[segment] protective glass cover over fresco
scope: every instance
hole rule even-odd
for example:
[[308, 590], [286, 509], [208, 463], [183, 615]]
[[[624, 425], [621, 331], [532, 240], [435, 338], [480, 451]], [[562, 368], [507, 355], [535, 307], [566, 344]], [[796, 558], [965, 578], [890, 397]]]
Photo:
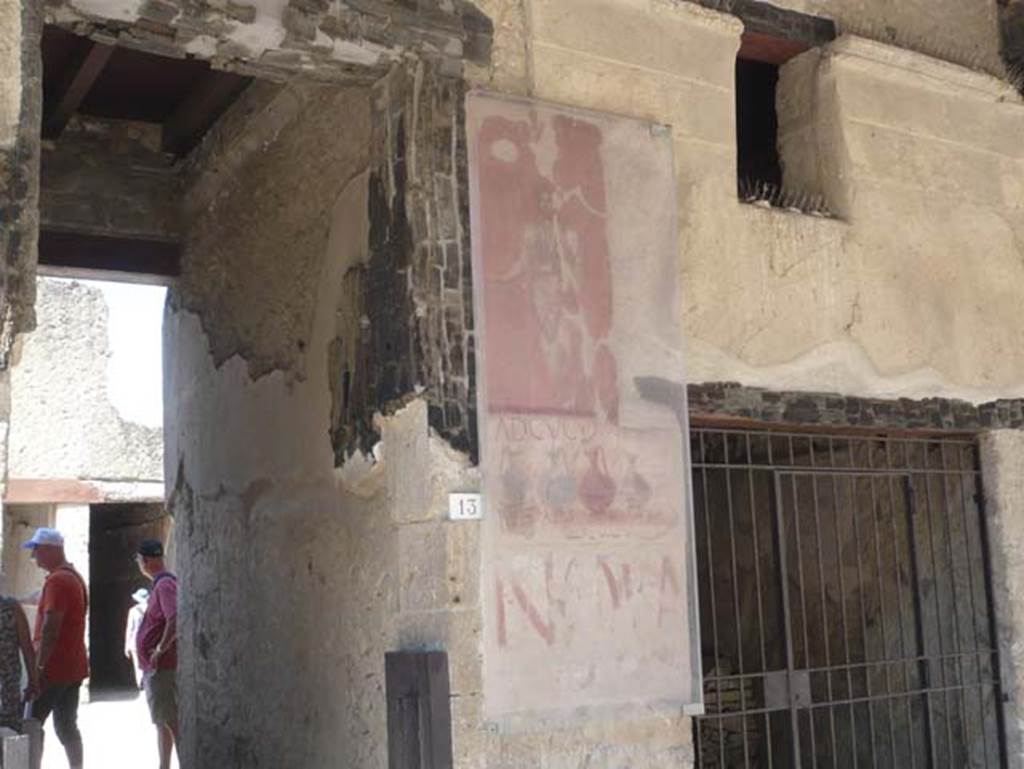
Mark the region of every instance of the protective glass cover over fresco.
[[691, 519], [682, 349], [674, 165], [669, 131], [643, 122], [472, 93], [467, 104], [470, 168], [477, 368], [485, 519], [483, 523], [484, 695], [486, 717], [495, 721], [536, 714], [569, 716], [597, 708], [695, 706], [701, 699], [697, 605]]

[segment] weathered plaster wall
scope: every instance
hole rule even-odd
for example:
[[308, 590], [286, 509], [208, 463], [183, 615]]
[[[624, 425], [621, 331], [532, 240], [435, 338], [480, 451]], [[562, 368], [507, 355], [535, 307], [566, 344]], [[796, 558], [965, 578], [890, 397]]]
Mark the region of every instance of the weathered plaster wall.
[[985, 495], [985, 509], [990, 535], [996, 608], [1000, 621], [999, 645], [1001, 657], [1002, 677], [1010, 696], [1004, 706], [1007, 724], [1008, 748], [1011, 766], [1024, 760], [1024, 709], [1020, 700], [1024, 687], [1024, 513], [1024, 432], [1017, 430], [997, 430], [984, 435], [981, 440], [981, 462]]
[[[450, 654], [454, 741], [459, 767], [577, 766], [589, 756], [596, 767], [643, 759], [645, 766], [675, 766], [690, 752], [686, 722], [649, 721], [501, 735], [485, 728], [482, 718], [478, 525], [445, 522], [446, 494], [479, 487], [469, 461], [437, 436], [435, 395], [427, 375], [419, 398], [409, 391], [374, 419], [374, 451], [338, 454], [337, 426], [339, 340], [363, 340], [351, 383], [393, 359], [406, 366], [434, 343], [420, 325], [395, 324], [384, 334], [369, 333], [385, 313], [401, 317], [409, 297], [381, 288], [374, 277], [398, 271], [413, 298], [413, 316], [429, 321], [444, 305], [416, 277], [439, 269], [446, 254], [413, 213], [423, 207], [435, 216], [448, 210], [434, 183], [453, 174], [425, 159], [439, 131], [451, 146], [450, 121], [429, 120], [421, 135], [408, 104], [434, 102], [436, 118], [450, 100], [448, 87], [414, 71], [410, 87], [388, 80], [374, 90], [284, 88], [260, 102], [239, 134], [217, 130], [209, 139], [208, 167], [196, 169], [184, 279], [169, 302], [165, 333], [168, 365], [166, 377], [167, 475], [177, 527], [182, 593], [183, 762], [193, 767], [336, 766], [383, 769], [387, 762], [383, 654], [392, 649], [444, 649]], [[302, 348], [282, 336], [264, 335], [251, 291], [302, 332]], [[414, 253], [426, 257], [427, 273], [408, 268]], [[252, 368], [257, 355], [272, 362], [269, 370]], [[201, 286], [205, 279], [224, 280], [214, 292]], [[369, 121], [379, 111], [402, 120]], [[402, 205], [410, 220], [407, 231], [396, 211]], [[390, 216], [380, 217], [385, 201], [395, 208]], [[388, 223], [392, 239], [373, 230]]]
[[19, 338], [11, 378], [12, 409], [9, 450], [9, 478], [14, 479], [75, 479], [105, 481], [161, 481], [163, 431], [123, 420], [108, 395], [108, 312], [101, 290], [68, 280], [39, 279], [37, 329]]
[[40, 589], [44, 575], [31, 559], [29, 551], [23, 548], [22, 544], [30, 539], [36, 528], [43, 526], [53, 526], [55, 519], [55, 505], [38, 504], [40, 505], [4, 505], [2, 571], [0, 575], [0, 589], [4, 594], [23, 599], [30, 597], [34, 592]]
[[[417, 135], [406, 95], [425, 103], [444, 94], [423, 72], [408, 93], [389, 80], [376, 89], [292, 86], [256, 94], [229, 114], [197, 158], [187, 209], [191, 224], [183, 279], [171, 297], [165, 326], [167, 473], [180, 553], [182, 645], [183, 764], [195, 767], [385, 767], [384, 652], [403, 646], [451, 649], [454, 693], [478, 691], [475, 528], [454, 528], [440, 521], [447, 491], [476, 484], [467, 459], [433, 435], [428, 425], [434, 410], [428, 385], [416, 400], [411, 389], [373, 424], [374, 453], [339, 451], [336, 414], [347, 394], [340, 362], [351, 361], [349, 384], [383, 370], [392, 359], [407, 364], [421, 337], [411, 318], [431, 318], [440, 304], [417, 304], [416, 273], [408, 268], [423, 231], [395, 212], [416, 210], [415, 196], [429, 193], [431, 179], [402, 189], [400, 175], [416, 180], [417, 156], [431, 146], [402, 138]], [[339, 338], [359, 341], [352, 360], [337, 353]], [[408, 295], [379, 285], [397, 273]], [[391, 331], [374, 333], [374, 325], [390, 312]], [[425, 266], [434, 271], [444, 251], [434, 249]], [[379, 407], [375, 396], [361, 403], [371, 414]], [[372, 113], [398, 118], [370, 123]], [[365, 417], [352, 411], [348, 429]]]
[[[925, 56], [850, 37], [792, 64], [784, 74], [778, 103], [785, 119], [783, 153], [790, 184], [825, 197], [840, 217], [827, 219], [739, 204], [736, 194], [734, 62], [743, 26], [735, 18], [692, 4], [639, 0], [483, 0], [481, 7], [495, 22], [494, 56], [490, 66], [468, 69], [473, 83], [503, 92], [648, 119], [672, 125], [678, 176], [681, 275], [684, 295], [689, 381], [735, 381], [769, 388], [888, 397], [959, 397], [977, 403], [1024, 392], [1024, 340], [1015, 307], [1021, 302], [1023, 213], [1017, 188], [1022, 171], [1020, 146], [1013, 138], [1024, 126], [1024, 106], [1003, 82]], [[836, 11], [840, 26], [874, 32], [891, 24], [903, 44], [940, 53], [958, 27], [939, 28], [956, 16], [963, 27], [954, 58], [996, 68], [995, 8], [949, 2], [949, 15], [919, 4], [801, 3], [779, 3], [809, 13]], [[689, 728], [685, 720], [674, 724], [636, 721], [648, 740], [643, 746], [599, 723], [591, 724], [589, 749], [595, 755], [625, 757], [644, 768], [688, 756]], [[576, 766], [577, 756], [564, 733], [554, 730], [535, 735], [507, 765]]]
[[675, 138], [689, 379], [890, 397], [954, 396], [977, 402], [1024, 393], [1024, 347], [1017, 312], [1022, 273], [1020, 238], [1024, 225], [1020, 144], [1012, 138], [1024, 127], [1024, 108], [1013, 90], [1000, 81], [917, 54], [858, 39], [842, 38], [826, 50], [813, 76], [785, 78], [779, 104], [796, 99], [784, 89], [805, 89], [813, 108], [801, 116], [807, 123], [802, 159], [789, 154], [787, 166], [802, 187], [821, 187], [842, 218], [823, 219], [740, 204], [737, 200], [733, 64], [742, 24], [734, 17], [692, 5], [646, 0], [558, 1], [507, 2], [496, 0], [482, 5], [495, 18], [495, 65], [471, 73], [476, 83], [553, 101], [632, 115], [671, 124]]
[[6, 369], [15, 333], [31, 328], [37, 234], [39, 181], [39, 125], [41, 105], [41, 64], [39, 52], [41, 21], [37, 4], [5, 0], [0, 6], [0, 144], [0, 274], [0, 369]]
[[0, 8], [0, 17], [3, 34], [0, 38], [0, 56], [3, 63], [3, 73], [0, 77], [0, 147], [11, 148], [15, 143], [18, 133], [22, 99], [22, 49], [21, 45], [23, 33], [20, 4], [15, 2], [5, 2]]
[[[247, 360], [250, 375], [257, 378], [276, 370], [287, 371], [294, 380], [306, 379], [305, 354], [310, 339], [334, 204], [341, 182], [366, 170], [369, 160], [369, 104], [363, 90], [309, 85], [279, 91], [273, 86], [263, 86], [266, 94], [250, 94], [234, 113], [247, 113], [257, 123], [271, 126], [257, 139], [269, 142], [256, 163], [249, 149], [254, 132], [228, 133], [227, 127], [212, 140], [224, 139], [214, 164], [200, 166], [186, 202], [189, 244], [184, 254], [180, 290], [171, 294], [177, 308], [191, 310], [214, 306], [219, 310], [201, 315], [217, 366], [236, 354]], [[254, 261], [252, 253], [276, 253], [278, 258]], [[286, 130], [302, 118], [304, 130]], [[346, 116], [339, 126], [338, 115]]]

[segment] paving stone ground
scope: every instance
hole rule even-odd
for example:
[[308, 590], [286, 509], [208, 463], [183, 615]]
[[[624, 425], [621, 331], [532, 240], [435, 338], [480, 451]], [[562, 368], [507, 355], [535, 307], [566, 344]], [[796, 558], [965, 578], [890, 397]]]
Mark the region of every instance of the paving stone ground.
[[[129, 691], [110, 693], [92, 693], [91, 701], [80, 706], [79, 723], [83, 736], [85, 751], [85, 769], [157, 769], [158, 763], [155, 729], [150, 722], [147, 707], [143, 696]], [[46, 727], [46, 738], [42, 769], [67, 769], [67, 762], [54, 732], [51, 720]], [[176, 758], [172, 762], [173, 769], [178, 769]]]

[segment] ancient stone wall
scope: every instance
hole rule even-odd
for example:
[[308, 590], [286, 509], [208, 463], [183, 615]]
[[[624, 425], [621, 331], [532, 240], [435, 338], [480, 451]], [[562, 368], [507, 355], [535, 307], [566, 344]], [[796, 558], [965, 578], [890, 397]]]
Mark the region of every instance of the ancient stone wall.
[[[788, 119], [782, 160], [794, 186], [810, 195], [822, 195], [836, 215], [830, 218], [743, 204], [737, 199], [735, 59], [743, 29], [738, 18], [693, 4], [638, 0], [526, 0], [484, 0], [480, 5], [495, 21], [494, 55], [489, 67], [469, 68], [470, 80], [489, 89], [670, 124], [674, 138], [680, 225], [680, 260], [689, 382], [738, 382], [777, 391], [836, 392], [838, 396], [789, 396], [732, 406], [733, 415], [764, 419], [779, 411], [788, 422], [823, 421], [836, 408], [839, 422], [947, 428], [1014, 423], [1012, 403], [981, 404], [1024, 393], [1024, 359], [1016, 313], [1021, 281], [1018, 239], [1024, 226], [1016, 190], [1022, 158], [1011, 135], [1024, 126], [1024, 107], [1007, 83], [932, 57], [848, 36], [784, 69], [778, 97], [780, 116]], [[776, 3], [806, 13], [834, 14], [840, 26], [993, 71], [999, 68], [994, 8], [952, 3], [939, 15], [933, 4], [803, 3]], [[592, 755], [624, 757], [645, 768], [688, 755], [687, 723], [637, 721], [632, 725], [650, 738], [644, 745], [593, 722], [588, 731]], [[573, 766], [576, 758], [564, 731], [539, 729], [531, 743], [518, 744], [517, 765]], [[696, 411], [728, 411], [729, 404], [698, 387]], [[842, 397], [914, 398], [904, 406]], [[937, 28], [959, 18], [956, 53], [946, 51], [954, 28]], [[490, 756], [507, 756], [515, 740], [505, 735]], [[936, 396], [964, 399], [964, 404], [915, 401]]]
[[372, 115], [374, 153], [368, 183], [369, 255], [365, 263], [345, 274], [343, 311], [351, 322], [332, 344], [332, 434], [338, 463], [354, 450], [370, 451], [377, 435], [372, 423], [374, 415], [418, 392], [430, 403], [430, 425], [453, 446], [476, 456], [476, 425], [473, 386], [472, 308], [463, 116], [463, 88], [459, 82], [439, 78], [421, 65], [411, 73], [400, 69], [377, 85]]
[[[475, 485], [468, 458], [453, 451], [428, 425], [444, 411], [438, 374], [449, 360], [428, 327], [446, 316], [441, 284], [429, 284], [449, 252], [416, 217], [451, 217], [437, 178], [452, 179], [453, 112], [441, 119], [438, 104], [453, 104], [448, 84], [416, 71], [400, 82], [390, 78], [374, 90], [301, 85], [255, 92], [229, 113], [195, 158], [186, 205], [189, 230], [183, 278], [169, 302], [165, 331], [167, 350], [167, 473], [180, 553], [182, 662], [183, 764], [198, 767], [306, 766], [386, 767], [384, 653], [397, 648], [444, 648], [452, 655], [452, 692], [478, 692], [476, 550], [463, 542], [475, 529], [449, 527], [441, 519], [447, 492]], [[445, 152], [431, 155], [446, 130]], [[463, 302], [460, 282], [451, 301]]]
[[[455, 526], [440, 519], [447, 491], [475, 489], [477, 477], [451, 445], [473, 450], [471, 319], [468, 314], [460, 139], [462, 87], [445, 78], [486, 25], [465, 6], [418, 4], [413, 18], [389, 3], [383, 28], [339, 6], [151, 3], [119, 13], [98, 0], [52, 6], [50, 19], [99, 37], [177, 55], [187, 49], [222, 66], [280, 79], [299, 71], [351, 84], [345, 88], [306, 84], [252, 88], [196, 153], [190, 173], [184, 275], [168, 309], [168, 479], [181, 545], [183, 758], [188, 766], [384, 766], [383, 652], [395, 648], [444, 648], [451, 654], [455, 749], [459, 767], [681, 766], [691, 759], [689, 720], [661, 717], [500, 731], [482, 721], [479, 676], [479, 555], [474, 524]], [[782, 89], [813, 88], [814, 111], [793, 113], [812, 159], [790, 157], [790, 171], [819, 187], [838, 217], [823, 218], [741, 204], [736, 195], [734, 59], [743, 29], [734, 17], [690, 4], [656, 0], [479, 0], [497, 30], [492, 57], [468, 68], [473, 85], [671, 124], [675, 143], [690, 379], [872, 396], [958, 396], [975, 403], [1024, 392], [1024, 361], [1017, 312], [1021, 279], [1020, 101], [1002, 82], [930, 58], [862, 40], [840, 40]], [[905, 3], [897, 10], [845, 3], [840, 28], [895, 24], [897, 43], [922, 31], [940, 54], [949, 34], [965, 34], [970, 57], [988, 62], [984, 15], [965, 3], [949, 10], [960, 23], [931, 31], [934, 7]], [[415, 49], [433, 66], [399, 68], [373, 88], [360, 87]], [[412, 41], [396, 38], [393, 18], [429, 23]], [[822, 13], [826, 3], [794, 3], [795, 9]]]
[[[1012, 88], [997, 79], [929, 57], [862, 39], [844, 38], [825, 48], [817, 73], [783, 80], [779, 101], [811, 100], [813, 111], [792, 114], [812, 130], [791, 147], [813, 157], [787, 159], [797, 187], [819, 188], [838, 217], [826, 218], [743, 204], [737, 199], [734, 61], [743, 27], [737, 18], [691, 4], [633, 0], [604, 0], [600, 5], [531, 0], [524, 15], [518, 2], [484, 3], [496, 22], [494, 65], [469, 73], [481, 85], [572, 105], [626, 114], [671, 124], [675, 141], [679, 201], [680, 247], [690, 381], [735, 381], [780, 389], [824, 390], [887, 397], [945, 396], [979, 402], [1024, 393], [1024, 366], [1014, 287], [1021, 284], [1018, 240], [1024, 224], [1018, 191], [1022, 158], [1013, 136], [1024, 123], [1024, 108]], [[807, 88], [806, 95], [784, 91]]]
[[96, 287], [70, 281], [44, 278], [39, 280], [36, 330], [18, 339], [11, 378], [11, 425], [9, 439], [9, 478], [25, 480], [80, 480], [110, 482], [161, 482], [163, 475], [162, 430], [125, 420], [111, 401], [108, 386], [108, 311], [102, 292]]
[[42, 83], [39, 47], [41, 21], [38, 4], [7, 1], [0, 8], [0, 147], [0, 254], [2, 258], [0, 277], [0, 369], [6, 370], [15, 334], [32, 327], [38, 214], [39, 125], [42, 99]]

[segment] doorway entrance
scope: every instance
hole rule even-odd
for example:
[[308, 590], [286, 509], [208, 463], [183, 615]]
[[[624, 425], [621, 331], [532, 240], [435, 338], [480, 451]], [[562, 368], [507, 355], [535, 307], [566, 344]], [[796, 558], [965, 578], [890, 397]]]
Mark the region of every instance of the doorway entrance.
[[987, 537], [983, 516], [976, 443], [972, 439], [727, 430], [699, 427], [691, 431], [706, 711], [694, 724], [700, 767], [1001, 767], [1006, 760]]
[[126, 619], [133, 604], [132, 594], [139, 588], [150, 588], [150, 583], [139, 571], [133, 557], [141, 540], [153, 538], [170, 544], [170, 518], [161, 504], [98, 504], [90, 507], [89, 544], [89, 577], [91, 600], [89, 624], [90, 690], [136, 689], [134, 667], [126, 656]]

